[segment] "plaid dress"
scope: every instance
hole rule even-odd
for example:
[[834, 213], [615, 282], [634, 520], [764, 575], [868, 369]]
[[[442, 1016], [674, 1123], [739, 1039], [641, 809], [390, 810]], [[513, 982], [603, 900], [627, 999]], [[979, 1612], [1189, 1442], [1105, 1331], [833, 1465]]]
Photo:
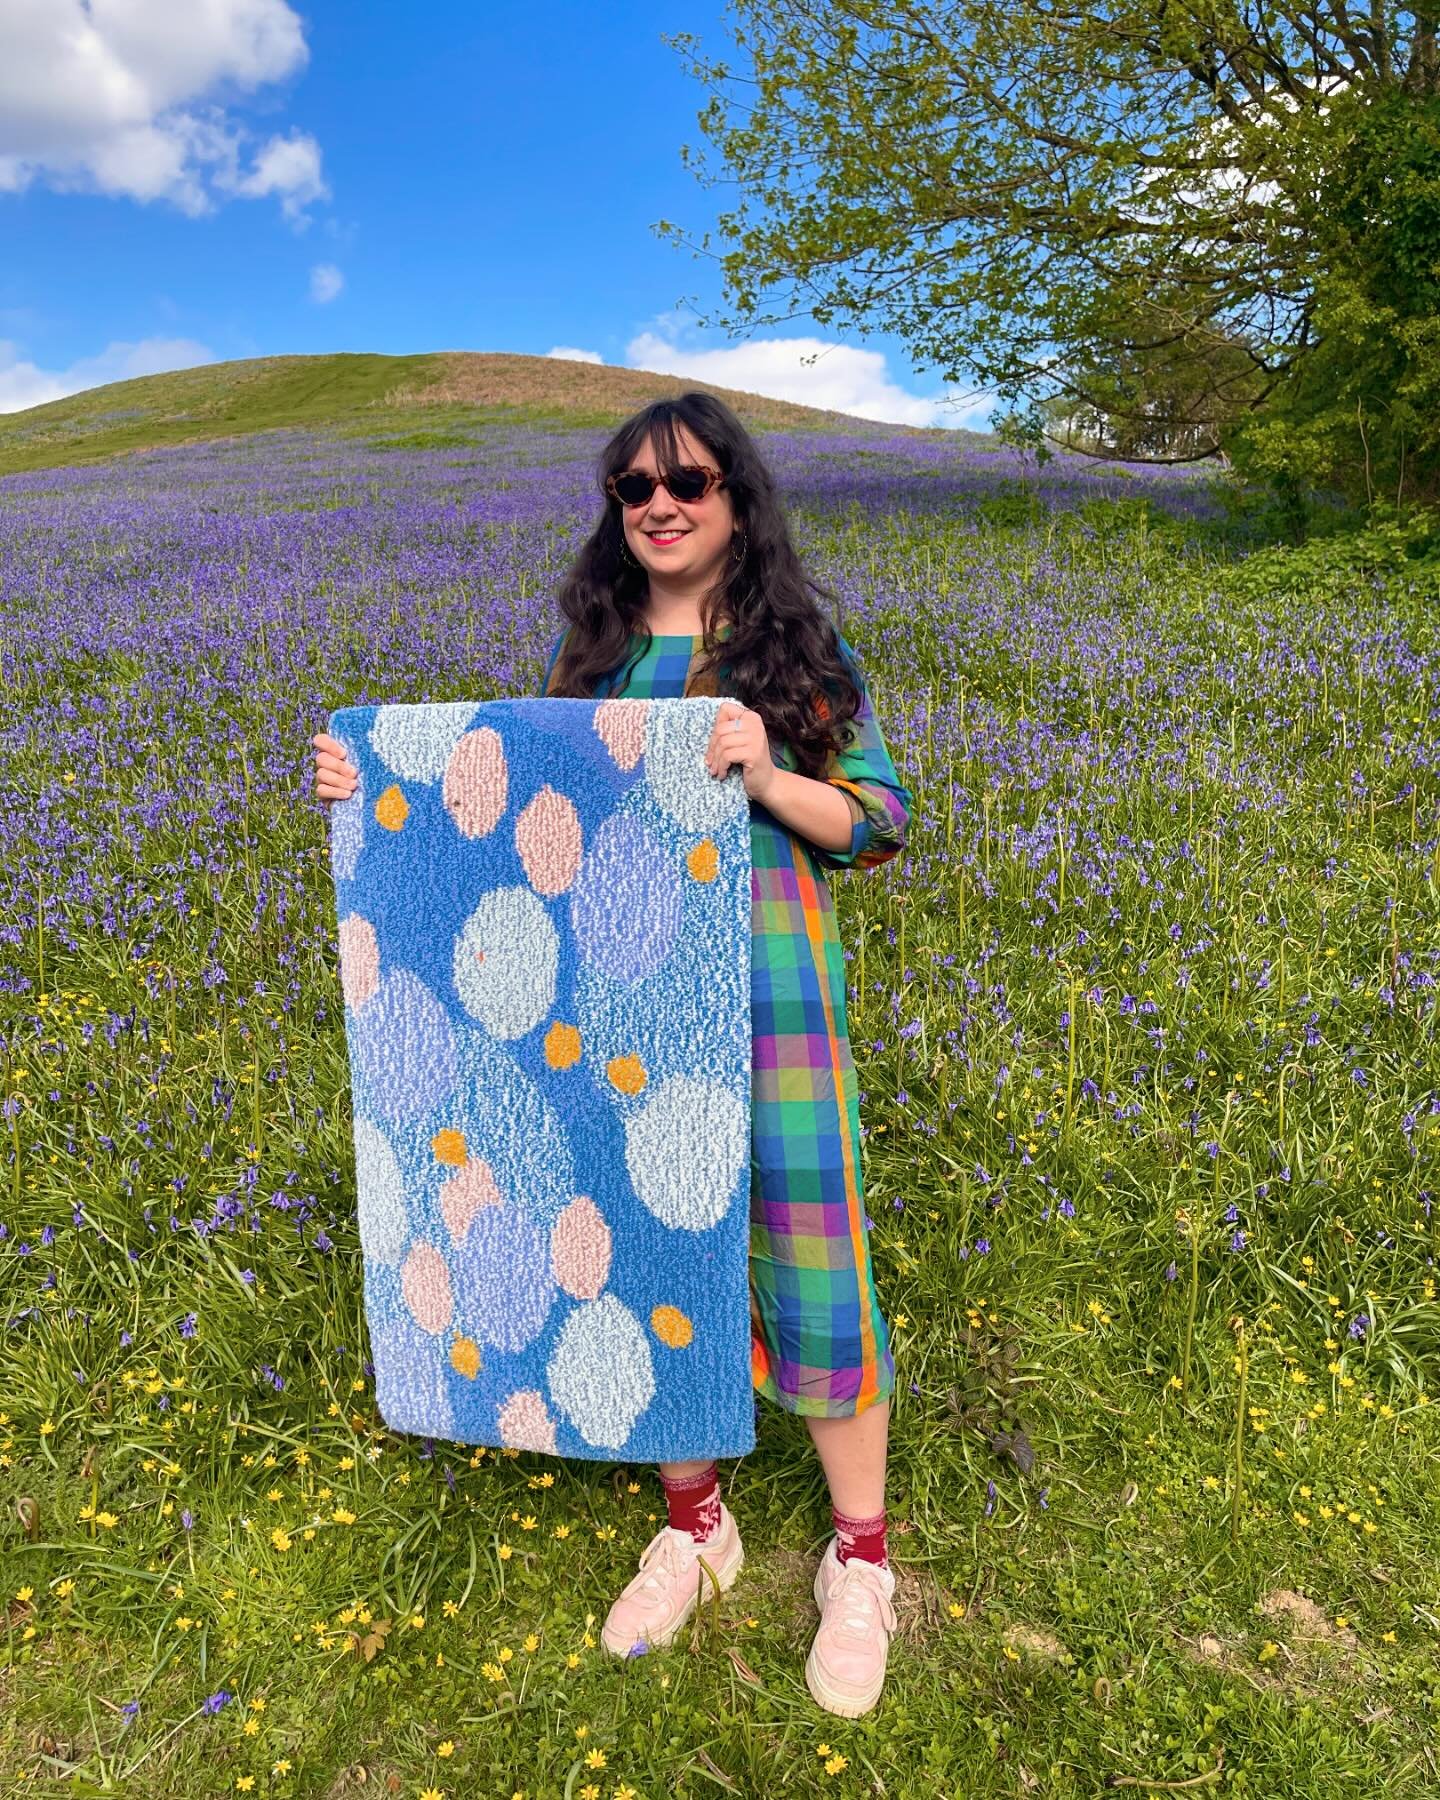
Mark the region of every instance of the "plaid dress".
[[[894, 1362], [873, 1279], [862, 1189], [858, 1089], [847, 1032], [845, 965], [825, 870], [879, 865], [903, 848], [912, 796], [896, 775], [850, 646], [841, 639], [864, 696], [848, 748], [832, 759], [829, 780], [849, 796], [853, 831], [849, 850], [832, 853], [792, 833], [758, 801], [750, 802], [752, 851], [752, 1135], [749, 1267], [752, 1383], [756, 1391], [785, 1410], [803, 1415], [846, 1416], [860, 1412], [893, 1392]], [[595, 696], [672, 698], [704, 691], [689, 674], [704, 645], [699, 634], [653, 636], [637, 661], [640, 640], [632, 638], [625, 666], [598, 685]], [[775, 765], [794, 769], [790, 746], [770, 742]], [[547, 694], [564, 633], [551, 652], [541, 693]]]

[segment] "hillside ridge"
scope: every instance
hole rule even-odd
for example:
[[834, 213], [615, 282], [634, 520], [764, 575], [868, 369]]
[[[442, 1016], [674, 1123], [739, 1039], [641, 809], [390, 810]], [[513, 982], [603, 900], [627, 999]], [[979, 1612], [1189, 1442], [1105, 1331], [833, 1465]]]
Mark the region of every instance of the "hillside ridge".
[[496, 352], [449, 351], [399, 356], [351, 352], [242, 359], [118, 381], [0, 418], [0, 473], [90, 463], [120, 454], [286, 427], [337, 428], [351, 435], [444, 424], [459, 426], [505, 419], [579, 428], [611, 428], [651, 399], [699, 389], [723, 399], [752, 430], [841, 431], [857, 436], [943, 437], [958, 447], [966, 440], [993, 446], [990, 433], [884, 423], [719, 386], [698, 379], [565, 359]]

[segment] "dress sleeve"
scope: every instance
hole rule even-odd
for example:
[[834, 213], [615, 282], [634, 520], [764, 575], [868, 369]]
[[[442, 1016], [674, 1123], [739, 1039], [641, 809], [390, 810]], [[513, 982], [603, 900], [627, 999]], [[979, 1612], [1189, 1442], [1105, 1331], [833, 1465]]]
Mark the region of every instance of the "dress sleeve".
[[831, 754], [824, 779], [845, 792], [852, 813], [852, 837], [849, 849], [839, 852], [811, 844], [817, 861], [825, 868], [871, 868], [892, 859], [904, 846], [913, 800], [912, 792], [900, 781], [872, 708], [868, 689], [852, 648], [841, 637], [840, 648], [860, 688], [860, 705], [855, 719], [846, 726], [851, 739], [847, 748]]
[[541, 698], [546, 697], [552, 672], [561, 649], [568, 634], [568, 625], [560, 634], [551, 650], [541, 683], [536, 696]]

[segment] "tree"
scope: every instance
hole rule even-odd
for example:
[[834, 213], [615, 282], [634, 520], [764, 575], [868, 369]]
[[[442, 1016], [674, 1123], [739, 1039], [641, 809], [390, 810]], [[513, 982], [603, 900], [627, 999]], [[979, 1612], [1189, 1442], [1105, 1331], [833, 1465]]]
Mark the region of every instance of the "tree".
[[[1228, 453], [1236, 464], [1282, 483], [1379, 484], [1422, 498], [1440, 483], [1440, 76], [1434, 0], [1415, 10], [1369, 0], [1362, 17], [1340, 0], [1263, 4], [1232, 0], [733, 0], [735, 44], [748, 56], [748, 73], [703, 57], [691, 33], [667, 38], [711, 95], [698, 120], [728, 173], [715, 175], [688, 145], [681, 155], [706, 186], [732, 181], [739, 203], [718, 220], [726, 247], [717, 254], [663, 220], [657, 231], [719, 261], [731, 313], [704, 321], [736, 332], [808, 314], [902, 337], [918, 366], [1048, 404], [1096, 452], [1171, 463]], [[768, 310], [778, 288], [789, 310]]]

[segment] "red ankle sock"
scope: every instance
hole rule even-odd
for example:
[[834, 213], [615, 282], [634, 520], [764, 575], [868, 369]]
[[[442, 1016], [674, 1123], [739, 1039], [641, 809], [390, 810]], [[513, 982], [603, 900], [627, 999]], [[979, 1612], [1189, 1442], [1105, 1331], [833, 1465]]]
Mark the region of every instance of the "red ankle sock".
[[697, 1542], [707, 1542], [719, 1528], [721, 1500], [717, 1464], [712, 1461], [706, 1468], [689, 1477], [671, 1478], [660, 1472], [660, 1477], [667, 1501], [668, 1522], [671, 1527], [688, 1531]]
[[832, 1513], [837, 1543], [836, 1556], [842, 1565], [853, 1557], [872, 1562], [882, 1567], [888, 1567], [886, 1539], [886, 1514], [884, 1509], [870, 1518], [856, 1518], [844, 1514], [832, 1506]]

